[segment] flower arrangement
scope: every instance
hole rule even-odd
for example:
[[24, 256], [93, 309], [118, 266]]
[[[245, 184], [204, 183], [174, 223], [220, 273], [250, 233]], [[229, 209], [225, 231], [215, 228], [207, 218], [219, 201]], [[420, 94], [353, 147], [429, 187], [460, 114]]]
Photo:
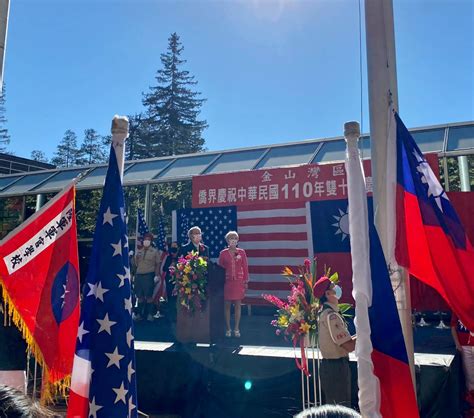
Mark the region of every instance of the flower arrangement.
[[[316, 272], [316, 257], [311, 261], [305, 258], [303, 266], [298, 267], [298, 273], [293, 272], [289, 267], [285, 267], [282, 274], [288, 278], [291, 292], [286, 301], [283, 300], [273, 295], [263, 295], [264, 299], [277, 307], [278, 309], [275, 320], [270, 323], [276, 328], [276, 334], [279, 335], [283, 334], [285, 338], [292, 341], [295, 346], [303, 341], [308, 335], [310, 341], [314, 341], [318, 330], [318, 314], [320, 310], [320, 304], [319, 300], [314, 293], [315, 287], [318, 280]], [[336, 284], [339, 280], [338, 273], [331, 274], [331, 269], [329, 268], [322, 277], [326, 276], [331, 282]], [[339, 304], [339, 308], [342, 315], [346, 315], [351, 306], [350, 304]]]
[[193, 313], [197, 310], [201, 309], [203, 303], [207, 297], [206, 293], [207, 281], [207, 261], [195, 251], [187, 255], [179, 258], [176, 267], [170, 267], [170, 272], [172, 276], [171, 280], [174, 284], [173, 295], [177, 296], [178, 304], [184, 307]]

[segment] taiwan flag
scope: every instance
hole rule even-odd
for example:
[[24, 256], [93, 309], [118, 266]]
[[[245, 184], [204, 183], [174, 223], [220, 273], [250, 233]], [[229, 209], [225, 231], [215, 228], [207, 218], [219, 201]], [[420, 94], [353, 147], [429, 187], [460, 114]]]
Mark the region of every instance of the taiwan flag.
[[456, 213], [449, 199], [411, 135], [397, 114], [394, 113], [396, 128], [397, 166], [397, 194], [396, 199], [397, 221], [396, 257], [399, 264], [407, 268], [410, 274], [433, 288], [442, 296], [465, 325], [470, 329], [474, 329], [474, 250]]
[[48, 397], [51, 386], [64, 388], [65, 380], [71, 373], [79, 318], [79, 285], [78, 252], [75, 210], [75, 188], [72, 184], [59, 193], [40, 210], [19, 226], [0, 242], [0, 283], [2, 287], [4, 300], [7, 305], [8, 313], [25, 338], [29, 348], [34, 354], [36, 359], [45, 370], [46, 378], [43, 395]]

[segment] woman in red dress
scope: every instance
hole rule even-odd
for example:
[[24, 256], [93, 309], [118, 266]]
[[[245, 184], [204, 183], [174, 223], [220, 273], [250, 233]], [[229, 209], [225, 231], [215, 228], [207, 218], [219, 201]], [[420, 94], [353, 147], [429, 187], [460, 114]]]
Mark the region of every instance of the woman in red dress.
[[218, 264], [226, 270], [226, 277], [224, 289], [226, 332], [226, 337], [232, 337], [230, 321], [231, 304], [234, 303], [235, 311], [235, 318], [234, 337], [240, 337], [240, 332], [239, 328], [241, 315], [241, 303], [244, 298], [249, 276], [247, 258], [245, 251], [241, 248], [237, 248], [239, 237], [236, 231], [229, 231], [225, 237], [229, 247], [221, 251]]

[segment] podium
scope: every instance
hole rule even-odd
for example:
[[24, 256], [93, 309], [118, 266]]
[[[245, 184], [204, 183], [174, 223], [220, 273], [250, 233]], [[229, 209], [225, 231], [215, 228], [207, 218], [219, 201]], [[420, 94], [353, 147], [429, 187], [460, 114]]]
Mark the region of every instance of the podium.
[[198, 310], [193, 313], [183, 306], [177, 306], [177, 313], [176, 336], [178, 342], [185, 343], [201, 343], [214, 344], [220, 342], [223, 337], [225, 329], [224, 310], [224, 294], [225, 270], [220, 266], [209, 261], [208, 267], [207, 299], [203, 304], [202, 310]]

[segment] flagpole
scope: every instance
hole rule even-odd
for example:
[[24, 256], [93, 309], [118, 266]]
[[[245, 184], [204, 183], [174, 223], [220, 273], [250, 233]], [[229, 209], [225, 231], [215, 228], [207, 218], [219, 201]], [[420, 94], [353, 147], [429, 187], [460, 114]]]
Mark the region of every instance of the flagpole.
[[6, 47], [8, 27], [9, 13], [9, 8], [10, 0], [0, 0], [0, 94], [1, 94], [3, 87], [4, 62], [5, 62]]
[[389, 141], [390, 122], [391, 118], [390, 109], [398, 110], [398, 99], [393, 11], [393, 5], [392, 0], [365, 0], [365, 16], [369, 102], [372, 170], [375, 223], [391, 273], [391, 278], [403, 331], [414, 387], [415, 385], [414, 352], [410, 294], [408, 275], [399, 269], [394, 256], [395, 240], [395, 224], [396, 220], [395, 203], [396, 177], [395, 145], [394, 141]]
[[129, 119], [125, 116], [121, 116], [115, 115], [112, 121], [111, 134], [112, 132], [112, 145], [115, 151], [116, 155], [117, 162], [119, 169], [120, 176], [123, 184], [124, 159], [125, 149], [124, 143], [129, 134]]

